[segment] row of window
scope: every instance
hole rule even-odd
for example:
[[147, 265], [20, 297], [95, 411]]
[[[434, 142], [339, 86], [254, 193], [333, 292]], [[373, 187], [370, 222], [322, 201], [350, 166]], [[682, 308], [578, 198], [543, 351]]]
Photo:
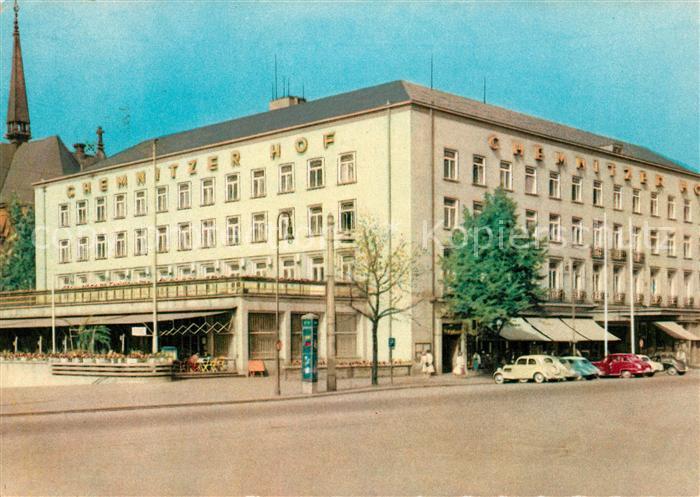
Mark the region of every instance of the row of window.
[[[505, 161], [501, 161], [499, 167], [499, 185], [506, 190], [513, 191], [513, 174], [512, 163]], [[457, 165], [456, 152], [445, 148], [444, 165], [444, 178], [448, 180], [457, 180]], [[480, 156], [473, 156], [473, 184], [482, 186], [486, 186], [486, 163], [484, 158]], [[556, 171], [549, 171], [547, 189], [549, 197], [555, 199], [562, 199], [561, 173]], [[525, 193], [538, 196], [538, 169], [527, 165], [524, 170], [525, 176]], [[571, 182], [571, 202], [583, 203], [584, 194], [583, 177], [573, 175]], [[602, 207], [604, 202], [602, 181], [594, 180], [592, 186], [592, 201], [593, 205]], [[612, 205], [615, 210], [623, 210], [623, 185], [613, 185]], [[632, 189], [632, 212], [642, 214], [641, 189]], [[659, 197], [657, 192], [650, 192], [649, 205], [649, 211], [652, 216], [659, 216]], [[676, 203], [676, 198], [668, 194], [666, 214], [669, 219], [677, 220]], [[683, 221], [692, 223], [692, 205], [690, 199], [683, 199]]]

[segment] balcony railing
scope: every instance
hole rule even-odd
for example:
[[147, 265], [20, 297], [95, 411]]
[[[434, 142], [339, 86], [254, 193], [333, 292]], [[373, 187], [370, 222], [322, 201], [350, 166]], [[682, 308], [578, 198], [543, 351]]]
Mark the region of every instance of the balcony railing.
[[676, 296], [669, 296], [668, 299], [668, 306], [671, 307], [677, 307], [678, 305], [678, 297]]
[[686, 297], [684, 303], [686, 308], [693, 308], [694, 304], [694, 297]]
[[595, 247], [591, 247], [590, 252], [591, 250], [591, 257], [595, 259], [603, 259], [605, 254], [604, 250], [605, 249], [601, 247], [597, 247], [593, 246]]
[[574, 296], [575, 302], [584, 302], [586, 298], [586, 294], [585, 290], [575, 290], [574, 292]]
[[625, 250], [619, 249], [612, 249], [610, 252], [611, 259], [614, 261], [625, 261], [627, 257], [627, 253]]
[[624, 304], [626, 300], [626, 294], [622, 292], [614, 294], [614, 303], [617, 304]]
[[593, 300], [594, 302], [599, 303], [603, 302], [605, 299], [605, 292], [601, 292], [597, 291], [595, 292], [593, 292]]
[[643, 264], [645, 261], [645, 252], [635, 251], [633, 253], [633, 262], [636, 264]]
[[660, 295], [652, 295], [651, 298], [651, 305], [656, 306], [660, 306], [662, 302], [662, 296]]
[[548, 294], [548, 300], [551, 302], [561, 302], [565, 299], [565, 294], [563, 289], [550, 288]]
[[644, 294], [635, 294], [635, 304], [639, 305], [643, 305], [645, 301], [645, 297]]

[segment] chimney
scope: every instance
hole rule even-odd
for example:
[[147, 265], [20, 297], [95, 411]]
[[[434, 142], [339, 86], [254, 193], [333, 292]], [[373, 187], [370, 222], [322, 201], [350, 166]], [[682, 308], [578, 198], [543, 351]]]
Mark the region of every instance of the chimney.
[[96, 131], [98, 139], [97, 144], [97, 149], [95, 157], [101, 160], [106, 158], [106, 155], [104, 151], [104, 147], [103, 136], [104, 132], [103, 127], [99, 126]]
[[73, 146], [75, 150], [74, 154], [77, 160], [80, 162], [85, 159], [85, 144], [83, 143], [77, 143], [73, 145]]
[[306, 98], [295, 96], [285, 96], [280, 98], [271, 100], [269, 104], [269, 110], [272, 111], [289, 107], [302, 104], [306, 102]]

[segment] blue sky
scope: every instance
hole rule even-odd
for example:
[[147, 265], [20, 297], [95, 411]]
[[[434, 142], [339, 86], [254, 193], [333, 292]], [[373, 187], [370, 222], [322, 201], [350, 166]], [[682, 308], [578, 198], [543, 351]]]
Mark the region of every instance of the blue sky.
[[[275, 53], [280, 75], [291, 78], [291, 91], [312, 99], [397, 79], [430, 85], [430, 54], [434, 57], [434, 87], [481, 100], [484, 77], [487, 80], [487, 102], [646, 146], [698, 169], [700, 162], [699, 3], [593, 3], [315, 2], [283, 3], [211, 1], [21, 1], [20, 25], [34, 137], [59, 134], [67, 144], [93, 140], [96, 126], [104, 126], [107, 152], [111, 154], [141, 140], [266, 110], [271, 91]], [[12, 23], [11, 0], [2, 3], [0, 42], [0, 99], [4, 117], [11, 55]]]

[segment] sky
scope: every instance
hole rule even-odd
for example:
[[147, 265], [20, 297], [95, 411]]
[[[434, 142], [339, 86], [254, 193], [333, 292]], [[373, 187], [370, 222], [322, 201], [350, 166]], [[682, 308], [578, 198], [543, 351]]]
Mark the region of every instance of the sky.
[[[282, 93], [282, 78], [289, 78], [291, 93], [314, 99], [398, 79], [429, 86], [432, 56], [434, 88], [481, 100], [486, 81], [486, 102], [641, 145], [693, 168], [700, 169], [700, 3], [564, 2], [308, 2], [158, 1], [20, 1], [20, 27], [33, 137], [59, 134], [67, 145], [79, 142], [94, 143], [97, 125], [104, 127], [107, 154], [113, 154], [142, 140], [265, 111], [273, 89], [275, 56]], [[6, 109], [12, 49], [12, 1], [4, 0], [0, 17], [0, 109]]]

